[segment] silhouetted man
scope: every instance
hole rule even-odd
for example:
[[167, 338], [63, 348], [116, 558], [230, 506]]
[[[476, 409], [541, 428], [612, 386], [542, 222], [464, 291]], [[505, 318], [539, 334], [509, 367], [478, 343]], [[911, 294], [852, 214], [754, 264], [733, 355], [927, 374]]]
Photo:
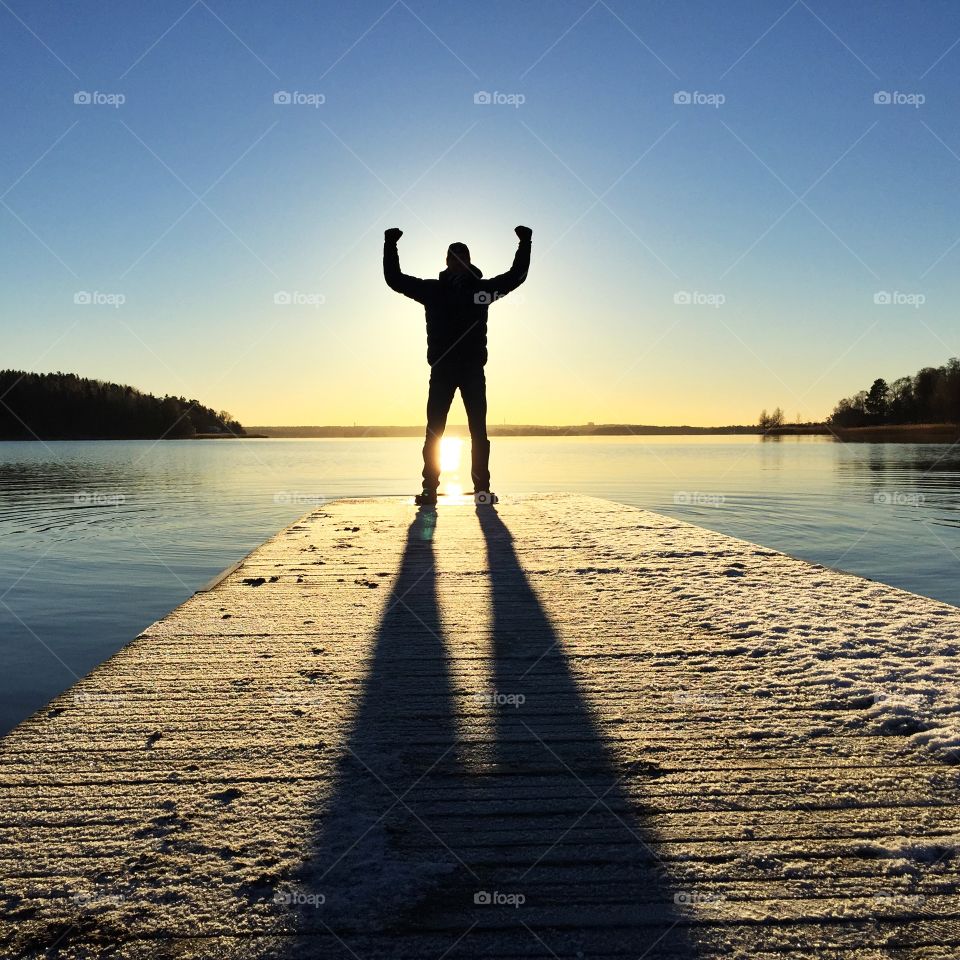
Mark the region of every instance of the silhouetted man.
[[400, 269], [397, 243], [403, 233], [398, 227], [385, 230], [383, 263], [385, 279], [390, 288], [425, 305], [427, 333], [427, 361], [431, 368], [427, 406], [427, 423], [423, 454], [423, 489], [416, 502], [422, 504], [436, 504], [440, 472], [439, 447], [454, 394], [459, 389], [465, 406], [471, 438], [471, 475], [477, 503], [496, 503], [496, 497], [490, 493], [489, 446], [486, 429], [486, 390], [484, 369], [487, 359], [487, 311], [490, 304], [518, 287], [526, 279], [530, 258], [532, 232], [529, 227], [519, 226], [515, 228], [519, 243], [511, 268], [505, 273], [487, 280], [482, 280], [482, 271], [471, 263], [469, 248], [463, 243], [450, 244], [446, 258], [447, 268], [440, 272], [437, 279], [420, 279], [403, 274]]

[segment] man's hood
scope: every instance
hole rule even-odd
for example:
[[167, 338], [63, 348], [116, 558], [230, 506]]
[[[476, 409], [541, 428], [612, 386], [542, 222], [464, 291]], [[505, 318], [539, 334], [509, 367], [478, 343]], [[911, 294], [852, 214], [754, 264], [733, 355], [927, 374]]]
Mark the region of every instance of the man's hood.
[[[442, 281], [457, 284], [461, 283], [465, 274], [452, 272], [449, 268], [446, 268], [439, 273], [438, 278]], [[474, 264], [470, 263], [470, 268], [476, 279], [482, 278], [483, 274], [481, 269]]]

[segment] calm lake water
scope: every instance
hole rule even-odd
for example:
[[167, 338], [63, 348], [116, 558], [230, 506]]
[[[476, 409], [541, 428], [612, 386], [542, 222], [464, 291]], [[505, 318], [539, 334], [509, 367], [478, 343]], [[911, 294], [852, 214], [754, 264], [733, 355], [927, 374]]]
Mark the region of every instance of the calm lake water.
[[[414, 493], [419, 485], [419, 441], [415, 439], [0, 443], [0, 731], [5, 731], [44, 704], [233, 562], [323, 498]], [[495, 438], [492, 465], [498, 492], [577, 491], [644, 507], [960, 606], [960, 449], [935, 444], [838, 444], [830, 438], [687, 437], [625, 438]], [[451, 468], [444, 479], [469, 487], [466, 446], [458, 470], [456, 441], [444, 451]]]

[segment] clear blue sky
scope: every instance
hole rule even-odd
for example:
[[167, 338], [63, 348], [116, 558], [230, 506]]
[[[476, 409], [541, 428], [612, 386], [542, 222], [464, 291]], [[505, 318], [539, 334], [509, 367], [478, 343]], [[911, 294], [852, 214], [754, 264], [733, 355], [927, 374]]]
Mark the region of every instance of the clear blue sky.
[[[754, 420], [762, 405], [821, 418], [841, 395], [960, 353], [956, 313], [960, 281], [960, 5], [948, 2], [651, 2], [568, 0], [475, 3], [426, 0], [339, 3], [181, 2], [74, 4], [4, 0], [0, 5], [3, 146], [0, 152], [0, 308], [4, 317], [4, 366], [66, 370], [200, 399], [252, 423], [416, 423], [421, 417], [427, 369], [420, 308], [386, 289], [379, 270], [383, 227], [402, 226], [401, 263], [410, 274], [436, 275], [448, 242], [465, 240], [487, 274], [509, 266], [517, 222], [534, 228], [534, 260], [528, 284], [491, 311], [490, 418], [515, 422], [721, 423]], [[274, 103], [277, 91], [324, 96], [322, 105]], [[523, 96], [523, 104], [473, 102], [478, 91]], [[77, 92], [124, 97], [123, 104], [74, 102]], [[724, 103], [674, 103], [680, 91], [698, 95]], [[879, 91], [900, 95], [908, 103], [874, 103]], [[899, 293], [901, 303], [875, 304], [879, 292]]]

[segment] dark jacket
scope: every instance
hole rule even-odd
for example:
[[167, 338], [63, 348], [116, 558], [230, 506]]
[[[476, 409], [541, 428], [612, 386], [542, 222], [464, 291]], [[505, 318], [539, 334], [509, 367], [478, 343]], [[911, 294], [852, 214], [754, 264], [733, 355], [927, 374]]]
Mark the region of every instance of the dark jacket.
[[526, 278], [530, 262], [531, 240], [524, 240], [519, 243], [511, 269], [501, 275], [484, 280], [480, 269], [472, 265], [473, 275], [452, 272], [448, 269], [443, 270], [436, 280], [411, 277], [401, 272], [396, 242], [385, 241], [383, 259], [384, 277], [390, 288], [424, 305], [425, 309], [428, 347], [427, 358], [429, 364], [485, 364], [487, 360], [487, 313], [489, 304], [517, 288]]

